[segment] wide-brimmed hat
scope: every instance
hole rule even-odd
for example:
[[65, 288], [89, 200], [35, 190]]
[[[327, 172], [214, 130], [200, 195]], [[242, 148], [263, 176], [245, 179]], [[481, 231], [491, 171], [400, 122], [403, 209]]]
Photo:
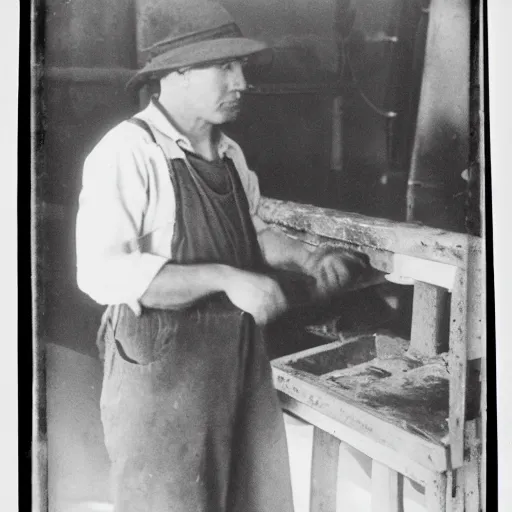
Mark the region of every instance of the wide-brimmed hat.
[[168, 30], [167, 36], [151, 44], [144, 52], [147, 57], [146, 64], [127, 82], [127, 88], [133, 90], [150, 80], [159, 79], [174, 70], [203, 65], [224, 60], [249, 57], [249, 63], [255, 65], [267, 65], [272, 59], [272, 51], [266, 43], [244, 37], [240, 29], [230, 14], [219, 3], [209, 0], [171, 0], [168, 5], [169, 10], [164, 18], [159, 21], [160, 29], [154, 33], [161, 32], [161, 24], [165, 23]]

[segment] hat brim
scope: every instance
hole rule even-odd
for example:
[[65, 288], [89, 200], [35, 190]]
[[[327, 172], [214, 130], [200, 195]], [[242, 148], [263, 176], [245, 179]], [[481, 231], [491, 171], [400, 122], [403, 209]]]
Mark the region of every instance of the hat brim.
[[260, 41], [239, 37], [237, 38], [224, 38], [198, 42], [182, 47], [171, 50], [155, 57], [149, 62], [130, 79], [125, 87], [129, 90], [136, 90], [148, 80], [161, 78], [164, 73], [183, 68], [197, 66], [225, 59], [250, 57], [249, 66], [264, 66], [270, 64], [272, 60], [272, 49], [266, 44]]

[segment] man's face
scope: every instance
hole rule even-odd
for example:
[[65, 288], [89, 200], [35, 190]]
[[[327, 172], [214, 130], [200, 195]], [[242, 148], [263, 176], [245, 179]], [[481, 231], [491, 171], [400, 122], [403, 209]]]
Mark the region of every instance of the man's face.
[[243, 60], [232, 60], [200, 68], [194, 68], [187, 71], [187, 95], [189, 99], [190, 108], [196, 116], [212, 124], [221, 124], [235, 120], [240, 111], [241, 103], [241, 94], [247, 87], [243, 71]]

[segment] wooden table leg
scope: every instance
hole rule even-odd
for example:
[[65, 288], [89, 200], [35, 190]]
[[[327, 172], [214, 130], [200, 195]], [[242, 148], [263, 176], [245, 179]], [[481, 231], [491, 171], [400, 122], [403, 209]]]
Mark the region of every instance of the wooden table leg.
[[310, 507], [310, 512], [336, 512], [336, 502], [337, 482], [339, 451], [340, 441], [334, 437], [315, 426], [313, 437], [313, 446], [311, 476]]
[[477, 433], [477, 426], [476, 421], [466, 422], [465, 443], [467, 450], [467, 454], [465, 464], [463, 468], [464, 480], [465, 512], [479, 512], [481, 509], [480, 484], [480, 448]]
[[403, 476], [385, 465], [375, 460], [372, 460], [372, 472], [371, 476], [372, 488], [372, 512], [403, 512]]
[[430, 483], [427, 484], [425, 489], [426, 501], [426, 506], [427, 512], [446, 512], [446, 502], [447, 482], [447, 478], [446, 474], [437, 474]]
[[465, 439], [465, 445], [466, 449], [464, 466], [448, 473], [447, 484], [447, 512], [479, 512], [482, 508], [480, 493], [480, 446], [477, 433], [477, 426], [476, 421], [466, 422]]
[[449, 323], [445, 317], [446, 306], [448, 302], [449, 295], [446, 289], [418, 281], [414, 285], [413, 307], [411, 333], [411, 348], [427, 356], [434, 356], [447, 349]]
[[457, 470], [447, 472], [446, 499], [446, 512], [464, 512], [464, 471], [462, 467]]

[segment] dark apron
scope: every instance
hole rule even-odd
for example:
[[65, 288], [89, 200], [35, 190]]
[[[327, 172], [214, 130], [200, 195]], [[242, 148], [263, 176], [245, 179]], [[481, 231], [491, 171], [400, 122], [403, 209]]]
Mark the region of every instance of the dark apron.
[[[217, 294], [181, 311], [144, 309], [139, 318], [126, 306], [120, 306], [114, 329], [108, 315], [104, 334], [105, 346], [104, 376], [101, 404], [106, 446], [112, 462], [113, 496], [116, 512], [286, 512], [293, 511], [287, 447], [282, 412], [272, 383], [270, 366], [261, 331], [250, 316], [233, 306], [224, 294]], [[175, 230], [172, 245], [172, 260], [176, 263], [222, 263], [250, 270], [260, 269], [262, 260], [246, 197], [237, 172], [232, 163], [225, 159], [231, 185], [227, 194], [216, 193], [194, 169], [181, 160], [168, 161], [177, 203]]]

